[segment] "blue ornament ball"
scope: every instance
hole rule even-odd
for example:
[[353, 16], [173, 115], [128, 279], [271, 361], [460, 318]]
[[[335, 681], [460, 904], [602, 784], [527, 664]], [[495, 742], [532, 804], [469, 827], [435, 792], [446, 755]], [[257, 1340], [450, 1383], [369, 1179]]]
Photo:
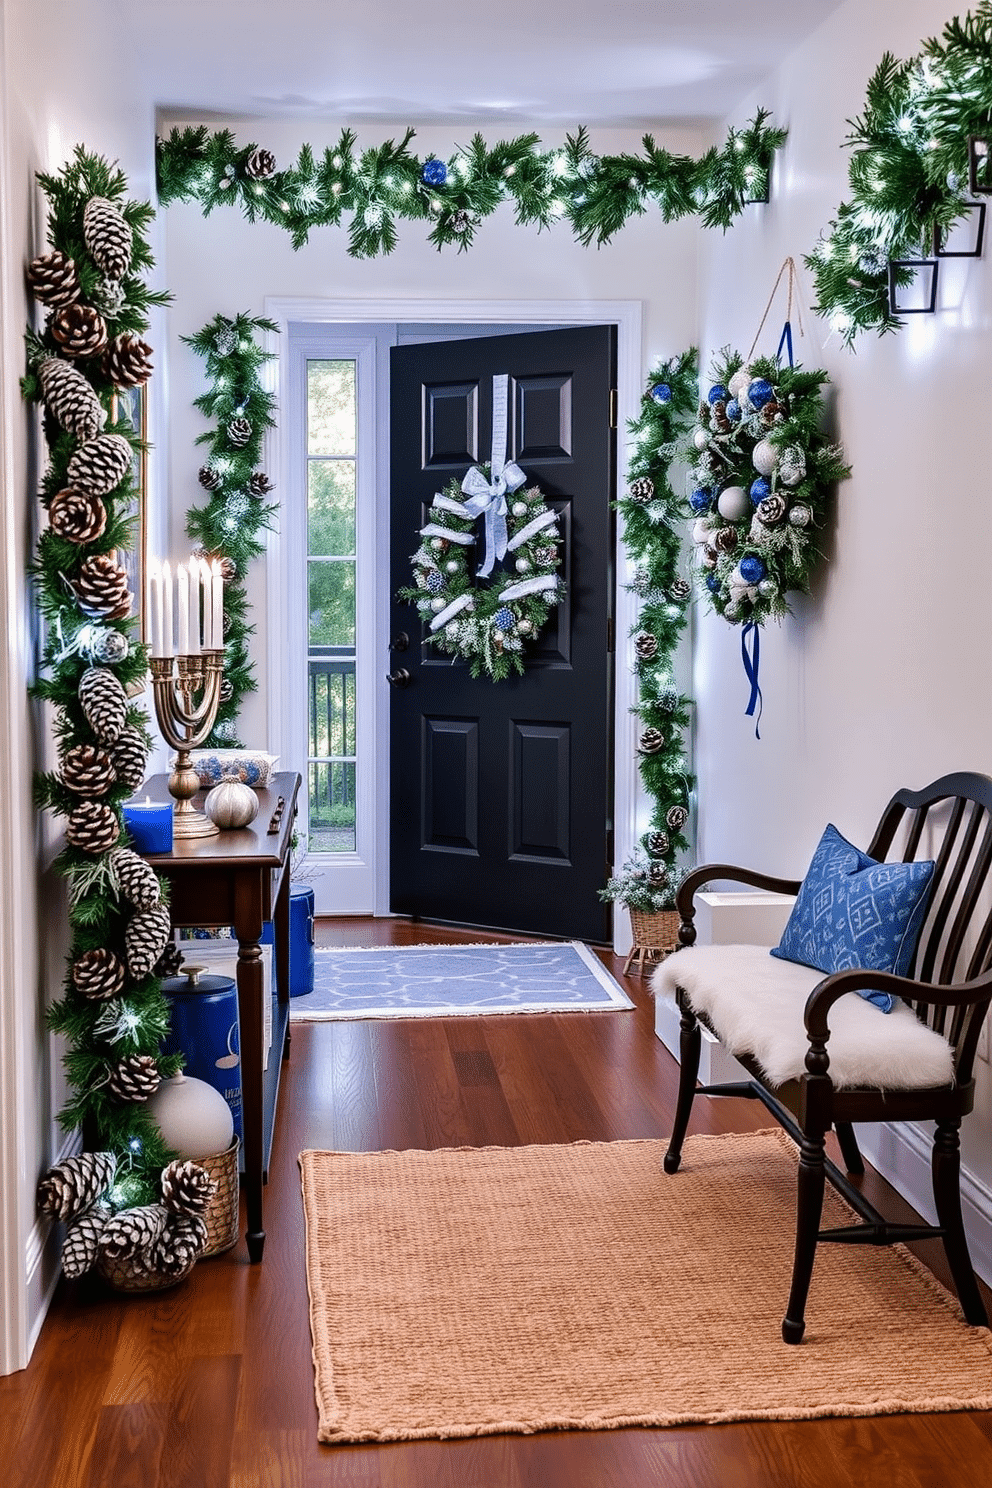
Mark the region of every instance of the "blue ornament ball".
[[771, 487], [769, 481], [763, 477], [758, 477], [752, 483], [750, 487], [750, 496], [752, 503], [756, 506], [767, 497], [771, 494]]
[[718, 401], [726, 403], [728, 396], [727, 390], [723, 385], [715, 384], [709, 390], [707, 397], [707, 401], [711, 405]]
[[443, 161], [435, 157], [430, 157], [424, 164], [422, 170], [422, 179], [428, 186], [439, 186], [445, 184], [447, 176], [447, 168]]
[[505, 634], [514, 628], [515, 619], [512, 611], [508, 607], [504, 606], [495, 612], [493, 619], [494, 627]]
[[715, 574], [711, 573], [706, 576], [706, 584], [711, 593], [715, 594], [719, 592], [721, 585], [719, 578]]
[[441, 592], [445, 586], [445, 580], [442, 574], [436, 570], [432, 570], [427, 574], [426, 585], [428, 592], [435, 595]]
[[670, 402], [672, 397], [672, 392], [670, 386], [666, 383], [660, 383], [653, 386], [650, 392], [650, 396], [653, 401], [659, 404], [666, 404]]
[[727, 402], [725, 412], [728, 419], [732, 422], [738, 421], [741, 417], [741, 410], [739, 402], [736, 398], [732, 398]]
[[747, 584], [759, 584], [765, 577], [767, 572], [765, 563], [755, 555], [748, 555], [742, 559], [739, 565], [741, 576]]
[[772, 399], [774, 392], [772, 385], [764, 378], [755, 378], [749, 384], [747, 390], [748, 399], [754, 409], [759, 409]]
[[689, 498], [689, 505], [694, 512], [701, 513], [709, 510], [712, 503], [713, 494], [711, 490], [704, 488], [700, 488], [693, 491]]

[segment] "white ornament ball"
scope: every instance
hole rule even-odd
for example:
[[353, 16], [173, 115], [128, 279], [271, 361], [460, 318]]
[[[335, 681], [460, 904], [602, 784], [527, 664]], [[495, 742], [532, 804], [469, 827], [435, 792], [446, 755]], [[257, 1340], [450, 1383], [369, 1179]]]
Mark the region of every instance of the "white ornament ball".
[[512, 514], [518, 517], [525, 515], [528, 509], [527, 504], [522, 501], [515, 501], [512, 507]]
[[752, 455], [753, 465], [760, 475], [767, 477], [771, 475], [779, 464], [780, 456], [778, 451], [768, 439], [763, 439], [755, 445]]
[[166, 1147], [175, 1150], [182, 1159], [197, 1159], [225, 1152], [231, 1145], [233, 1134], [233, 1119], [230, 1107], [217, 1089], [204, 1081], [180, 1074], [163, 1081], [147, 1102], [146, 1108], [158, 1125]]
[[710, 436], [706, 430], [700, 428], [695, 430], [692, 441], [695, 448], [700, 451], [705, 450], [709, 442]]
[[445, 608], [447, 601], [442, 597], [436, 597], [431, 600], [430, 604], [431, 612], [438, 613]]
[[446, 572], [453, 575], [457, 573], [459, 568], [458, 560], [449, 560], [445, 565]]
[[752, 375], [749, 367], [744, 366], [730, 378], [728, 385], [728, 390], [732, 397], [741, 402], [752, 379]]
[[808, 526], [812, 519], [812, 512], [808, 506], [801, 504], [797, 504], [790, 509], [788, 516], [789, 523], [795, 527], [802, 528]]
[[741, 521], [751, 508], [751, 503], [747, 492], [741, 486], [729, 486], [720, 493], [717, 502], [717, 508], [720, 514], [726, 521], [733, 522]]
[[528, 572], [531, 566], [530, 561], [524, 557], [519, 557], [515, 563], [515, 568], [517, 572], [522, 574]]
[[691, 529], [691, 534], [692, 540], [695, 544], [699, 545], [707, 543], [712, 529], [712, 524], [703, 518], [697, 518], [693, 523]]
[[779, 479], [788, 487], [797, 487], [806, 476], [806, 463], [803, 451], [798, 446], [791, 446], [784, 452], [779, 471]]
[[532, 628], [531, 623], [528, 619], [524, 618], [518, 621], [517, 627], [518, 631], [523, 634], [526, 634], [530, 632]]

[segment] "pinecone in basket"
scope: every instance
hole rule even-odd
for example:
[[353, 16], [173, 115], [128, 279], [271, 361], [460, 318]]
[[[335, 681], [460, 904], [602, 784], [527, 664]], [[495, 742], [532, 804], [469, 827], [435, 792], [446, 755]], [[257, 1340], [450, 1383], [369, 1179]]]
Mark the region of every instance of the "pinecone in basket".
[[180, 1277], [189, 1270], [203, 1252], [207, 1241], [207, 1228], [205, 1220], [197, 1215], [173, 1215], [152, 1248], [150, 1255], [150, 1263], [159, 1274]]
[[81, 441], [94, 439], [106, 421], [106, 414], [92, 386], [85, 376], [67, 361], [54, 356], [42, 358], [38, 368], [38, 375], [44, 401], [51, 414], [68, 432]]
[[109, 1260], [123, 1260], [149, 1250], [161, 1235], [169, 1219], [169, 1212], [160, 1204], [149, 1204], [119, 1211], [104, 1227], [99, 1242], [99, 1253]]
[[76, 359], [88, 358], [96, 355], [106, 346], [108, 337], [106, 323], [97, 309], [81, 302], [74, 302], [55, 310], [50, 321], [50, 328], [53, 336], [69, 357]]
[[255, 497], [262, 498], [269, 494], [274, 488], [274, 484], [264, 471], [254, 471], [249, 479], [248, 484], [249, 493]]
[[132, 229], [115, 203], [103, 197], [95, 196], [87, 200], [83, 218], [83, 233], [86, 247], [99, 268], [110, 278], [119, 280], [128, 269], [131, 259], [133, 238]]
[[69, 748], [62, 756], [60, 763], [60, 778], [65, 787], [77, 794], [97, 797], [106, 793], [116, 778], [112, 760], [108, 752], [94, 745], [83, 743]]
[[209, 491], [217, 490], [221, 485], [223, 478], [219, 471], [209, 465], [200, 466], [198, 473], [199, 484]]
[[95, 1001], [108, 1000], [118, 994], [123, 988], [126, 976], [125, 968], [117, 954], [108, 948], [95, 948], [81, 954], [72, 964], [71, 973], [72, 982], [80, 994]]
[[84, 1152], [68, 1158], [51, 1168], [39, 1184], [37, 1195], [39, 1210], [58, 1220], [67, 1220], [85, 1210], [111, 1186], [116, 1174], [117, 1159], [111, 1151]]
[[67, 467], [67, 477], [71, 486], [92, 496], [103, 496], [118, 486], [132, 466], [133, 456], [132, 446], [124, 436], [116, 434], [102, 434], [81, 445], [72, 456]]
[[201, 1215], [205, 1212], [217, 1189], [217, 1185], [205, 1168], [190, 1160], [177, 1159], [166, 1166], [161, 1173], [162, 1204], [176, 1215]]
[[245, 172], [248, 177], [254, 180], [261, 180], [269, 178], [276, 172], [276, 160], [274, 154], [266, 148], [256, 148], [249, 156], [245, 165]]
[[96, 855], [109, 851], [120, 838], [120, 824], [117, 814], [109, 805], [96, 801], [84, 800], [72, 810], [67, 819], [66, 836], [70, 843], [81, 850]]
[[[78, 687], [78, 696], [84, 716], [100, 743], [120, 746], [127, 715], [127, 696], [117, 676], [109, 668], [93, 666], [87, 669], [83, 674]], [[114, 762], [119, 778], [123, 779], [119, 760], [115, 754]]]
[[107, 377], [116, 387], [127, 388], [140, 386], [147, 382], [153, 372], [152, 348], [132, 332], [124, 332], [117, 336], [108, 347], [103, 360], [103, 369]]
[[103, 1202], [97, 1202], [81, 1213], [70, 1223], [64, 1239], [61, 1256], [63, 1273], [69, 1279], [75, 1279], [89, 1270], [96, 1261], [100, 1238], [113, 1213], [112, 1206]]
[[147, 746], [140, 732], [132, 726], [127, 725], [121, 731], [113, 745], [111, 753], [114, 767], [119, 783], [130, 791], [136, 791], [144, 781], [147, 758]]
[[159, 904], [150, 908], [138, 911], [130, 920], [125, 931], [125, 954], [129, 972], [136, 981], [150, 975], [171, 935], [171, 924], [168, 909]]
[[119, 848], [114, 851], [111, 858], [112, 871], [120, 894], [138, 911], [152, 909], [161, 902], [161, 886], [158, 877], [152, 868], [140, 855], [128, 848]]
[[100, 537], [105, 529], [107, 520], [106, 508], [100, 499], [68, 486], [52, 497], [48, 507], [50, 527], [57, 535], [65, 540], [81, 545], [92, 543]]
[[126, 1056], [116, 1065], [111, 1068], [106, 1085], [107, 1090], [122, 1101], [135, 1102], [146, 1101], [158, 1088], [161, 1080], [156, 1059], [153, 1055], [136, 1054]]
[[128, 572], [109, 554], [94, 554], [84, 559], [76, 578], [71, 585], [81, 609], [92, 618], [103, 617], [115, 619], [125, 618], [130, 612], [132, 598], [128, 585]]
[[230, 441], [235, 447], [240, 448], [248, 443], [252, 434], [252, 426], [249, 420], [242, 416], [235, 416], [227, 423], [227, 434]]
[[59, 249], [35, 258], [28, 266], [26, 274], [28, 284], [35, 297], [44, 304], [55, 307], [69, 304], [79, 298], [81, 289], [74, 261]]

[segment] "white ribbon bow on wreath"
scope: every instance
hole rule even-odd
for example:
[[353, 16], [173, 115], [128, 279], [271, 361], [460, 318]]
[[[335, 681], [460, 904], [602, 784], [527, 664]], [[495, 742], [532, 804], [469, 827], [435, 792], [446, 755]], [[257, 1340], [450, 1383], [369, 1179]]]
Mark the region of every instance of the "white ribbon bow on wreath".
[[468, 498], [464, 504], [467, 513], [474, 517], [485, 515], [485, 559], [477, 572], [477, 577], [484, 578], [490, 576], [496, 560], [504, 557], [507, 550], [507, 509], [506, 495], [525, 485], [526, 475], [513, 461], [506, 463], [508, 387], [508, 374], [493, 376], [492, 448], [489, 480], [479, 465], [471, 466], [462, 482], [461, 488]]

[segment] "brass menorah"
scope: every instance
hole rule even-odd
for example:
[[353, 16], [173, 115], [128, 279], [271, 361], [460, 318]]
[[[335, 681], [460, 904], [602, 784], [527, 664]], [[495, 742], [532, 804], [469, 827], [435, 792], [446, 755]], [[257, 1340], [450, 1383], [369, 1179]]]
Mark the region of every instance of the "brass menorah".
[[150, 657], [150, 664], [157, 720], [165, 742], [176, 750], [176, 760], [168, 781], [169, 792], [175, 799], [173, 834], [175, 839], [203, 837], [217, 833], [219, 828], [192, 805], [192, 798], [200, 788], [199, 778], [191, 760], [191, 750], [200, 746], [209, 735], [215, 721], [220, 697], [224, 655], [223, 649], [205, 649], [197, 654]]

